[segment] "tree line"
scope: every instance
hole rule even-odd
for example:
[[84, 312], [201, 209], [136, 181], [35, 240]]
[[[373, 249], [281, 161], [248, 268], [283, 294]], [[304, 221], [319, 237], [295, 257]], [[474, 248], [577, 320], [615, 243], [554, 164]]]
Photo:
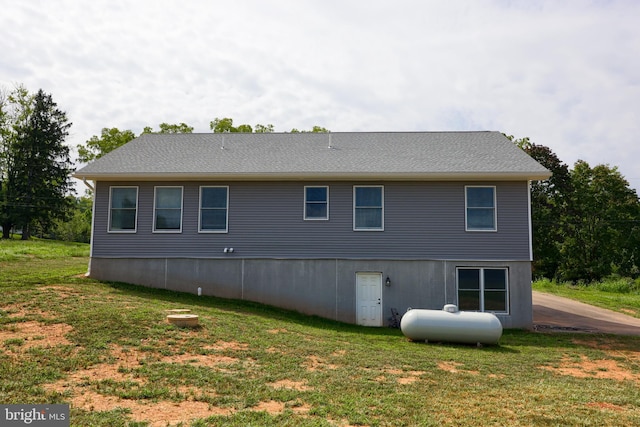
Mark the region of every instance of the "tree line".
[[[79, 155], [78, 160], [81, 163], [86, 163], [94, 160], [137, 137], [132, 130], [121, 130], [115, 128], [103, 128], [101, 132], [100, 136], [95, 135], [88, 140], [85, 145], [81, 144], [77, 146]], [[210, 129], [215, 133], [271, 133], [275, 131], [272, 124], [263, 125], [258, 123], [253, 127], [248, 124], [242, 124], [234, 126], [232, 118], [224, 117], [226, 118], [216, 118], [210, 122]], [[162, 133], [166, 134], [187, 133], [192, 133], [194, 128], [184, 123], [175, 124], [161, 123], [158, 130], [154, 132], [153, 128], [148, 126], [144, 128], [140, 135], [147, 133]], [[330, 130], [320, 126], [313, 126], [311, 130], [299, 130], [294, 128], [289, 132], [294, 133], [302, 133], [306, 132], [317, 133], [326, 133]]]
[[531, 205], [534, 263], [534, 278], [546, 278], [560, 281], [583, 282], [588, 283], [612, 276], [636, 278], [640, 277], [640, 203], [637, 194], [617, 168], [602, 163], [593, 167], [583, 160], [578, 160], [571, 169], [548, 147], [532, 143], [528, 138], [516, 139], [507, 136], [532, 157], [552, 172], [552, 176], [546, 181], [533, 182], [531, 188]]

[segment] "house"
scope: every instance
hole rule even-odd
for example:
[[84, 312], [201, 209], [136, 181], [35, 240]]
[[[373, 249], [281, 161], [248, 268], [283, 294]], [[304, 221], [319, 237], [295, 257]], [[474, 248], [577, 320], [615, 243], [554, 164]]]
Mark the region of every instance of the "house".
[[145, 134], [77, 171], [74, 177], [93, 182], [95, 198], [89, 275], [99, 280], [118, 281], [166, 289], [254, 301], [346, 322], [372, 326], [387, 325], [392, 308], [402, 313], [409, 307], [439, 309], [449, 302], [465, 310], [493, 311], [506, 327], [529, 327], [532, 323], [530, 181], [547, 179], [551, 173], [498, 132], [356, 132], [352, 133], [174, 134]]

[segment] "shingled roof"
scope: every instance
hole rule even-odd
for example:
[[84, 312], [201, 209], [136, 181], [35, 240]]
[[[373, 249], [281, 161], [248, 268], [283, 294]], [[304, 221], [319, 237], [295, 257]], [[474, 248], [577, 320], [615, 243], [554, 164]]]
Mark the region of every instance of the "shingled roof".
[[340, 132], [336, 133], [264, 133], [144, 134], [75, 172], [75, 178], [94, 180], [253, 180], [313, 179], [332, 180], [349, 179], [372, 180], [536, 180], [549, 178], [550, 172], [498, 132]]

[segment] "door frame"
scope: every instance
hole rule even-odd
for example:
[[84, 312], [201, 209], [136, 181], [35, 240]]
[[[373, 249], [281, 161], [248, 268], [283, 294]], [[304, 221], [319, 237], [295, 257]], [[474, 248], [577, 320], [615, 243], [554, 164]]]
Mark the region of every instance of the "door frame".
[[[356, 323], [359, 325], [366, 326], [379, 327], [383, 326], [382, 276], [383, 276], [382, 272], [360, 271], [356, 273], [355, 287], [356, 285]], [[370, 304], [368, 308], [363, 309], [361, 302], [364, 297], [361, 290], [359, 278], [363, 276], [376, 276], [377, 280], [375, 282], [376, 289], [373, 290], [375, 295], [368, 301], [374, 301], [374, 304]], [[369, 316], [362, 312], [367, 309], [371, 311]], [[377, 305], [375, 302], [377, 297]]]

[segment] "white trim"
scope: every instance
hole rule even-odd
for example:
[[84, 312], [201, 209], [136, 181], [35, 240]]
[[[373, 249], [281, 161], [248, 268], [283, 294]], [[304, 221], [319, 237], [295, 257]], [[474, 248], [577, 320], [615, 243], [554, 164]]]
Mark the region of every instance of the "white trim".
[[287, 180], [340, 181], [349, 180], [372, 181], [465, 181], [506, 181], [545, 180], [549, 178], [550, 173], [537, 171], [511, 172], [443, 172], [439, 173], [423, 172], [386, 172], [382, 171], [373, 173], [355, 172], [322, 172], [275, 172], [271, 173], [247, 172], [203, 172], [183, 173], [161, 172], [145, 172], [141, 173], [131, 172], [113, 172], [75, 173], [71, 175], [75, 178], [80, 179], [112, 181], [193, 181], [197, 180], [210, 181], [214, 180], [235, 181], [278, 181]]
[[[365, 231], [372, 231], [379, 232], [384, 231], [385, 220], [384, 215], [385, 208], [384, 185], [353, 185], [352, 196], [352, 200], [353, 230], [358, 232]], [[356, 188], [365, 188], [367, 187], [372, 188], [381, 188], [381, 227], [377, 228], [362, 228], [364, 227], [356, 228]]]
[[[169, 185], [165, 186], [164, 185], [160, 186], [154, 186], [154, 191], [153, 214], [153, 226], [152, 233], [159, 233], [163, 234], [170, 233], [176, 234], [177, 233], [182, 233], [182, 229], [184, 205], [184, 186], [173, 186]], [[157, 207], [157, 188], [180, 188], [181, 192], [180, 211], [180, 225], [179, 229], [157, 229], [156, 227], [157, 213], [156, 215]], [[166, 207], [161, 209], [167, 209]], [[170, 208], [173, 209], [178, 209], [176, 208]]]
[[529, 246], [530, 262], [533, 262], [533, 244], [532, 239], [533, 241], [532, 226], [532, 217], [531, 194], [531, 181], [528, 181], [527, 187], [528, 205], [527, 214], [528, 212], [528, 226]]
[[[92, 211], [91, 224], [90, 243], [89, 241], [90, 247], [90, 253], [88, 265], [87, 276], [91, 276], [91, 261], [93, 257], [94, 252], [95, 230], [96, 206], [96, 192], [95, 188], [98, 184], [95, 181], [93, 186], [89, 186], [85, 179], [85, 184], [92, 189]], [[108, 222], [110, 221], [110, 205], [109, 207]]]
[[[137, 233], [137, 221], [139, 206], [139, 186], [109, 186], [109, 195], [108, 216], [107, 233]], [[136, 205], [135, 209], [134, 230], [112, 230], [112, 190], [115, 188], [136, 188]], [[94, 205], [95, 208], [95, 202]]]
[[[465, 212], [465, 231], [470, 232], [497, 232], [498, 226], [498, 217], [497, 210], [498, 212], [497, 202], [497, 189], [495, 185], [465, 185], [464, 190]], [[468, 228], [468, 219], [467, 215], [468, 211], [468, 204], [467, 189], [470, 188], [493, 188], [493, 206], [494, 228], [490, 229], [476, 228]]]
[[[479, 270], [480, 287], [479, 292], [480, 299], [479, 304], [480, 304], [479, 311], [482, 312], [487, 312], [504, 315], [510, 315], [510, 284], [509, 275], [510, 269], [506, 266], [456, 266], [455, 270], [456, 290], [456, 305], [459, 305], [459, 294], [460, 290], [459, 281], [459, 277], [458, 270]], [[505, 311], [493, 311], [485, 310], [484, 303], [485, 296], [484, 275], [484, 270], [488, 269], [499, 270], [505, 270]]]
[[[308, 221], [329, 221], [329, 186], [325, 185], [304, 185], [303, 202], [303, 220]], [[307, 202], [307, 188], [326, 188], [326, 201], [323, 203], [326, 203], [326, 217], [307, 217], [307, 212], [306, 208]], [[321, 202], [314, 202], [319, 204]]]
[[[228, 233], [229, 209], [229, 186], [223, 185], [200, 185], [199, 188], [198, 220], [198, 233], [213, 234], [223, 234]], [[202, 216], [202, 190], [205, 188], [226, 188], [226, 201], [225, 212], [226, 210], [225, 220], [226, 220], [224, 229], [216, 230], [203, 230], [201, 222]]]

